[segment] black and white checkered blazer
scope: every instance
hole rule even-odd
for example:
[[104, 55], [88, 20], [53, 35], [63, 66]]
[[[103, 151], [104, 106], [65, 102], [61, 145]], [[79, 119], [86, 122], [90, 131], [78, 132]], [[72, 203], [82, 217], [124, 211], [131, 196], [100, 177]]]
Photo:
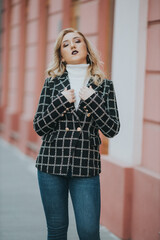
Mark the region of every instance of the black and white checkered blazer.
[[88, 177], [98, 175], [101, 171], [101, 166], [99, 148], [101, 141], [98, 131], [99, 130], [108, 138], [114, 137], [119, 132], [120, 126], [116, 100], [114, 89], [112, 81], [105, 79], [100, 86], [96, 86], [93, 82], [92, 78], [89, 80], [87, 86], [91, 86], [96, 92], [91, 95], [87, 100], [81, 100], [77, 110], [75, 108], [74, 103], [70, 103], [61, 92], [66, 88], [71, 89], [67, 71], [62, 76], [58, 76], [54, 79], [48, 78], [45, 81], [41, 94], [36, 114], [35, 114], [33, 122], [34, 129], [38, 135], [42, 136], [42, 144], [36, 160], [36, 166], [39, 170], [47, 173], [66, 176], [70, 168], [72, 176]]

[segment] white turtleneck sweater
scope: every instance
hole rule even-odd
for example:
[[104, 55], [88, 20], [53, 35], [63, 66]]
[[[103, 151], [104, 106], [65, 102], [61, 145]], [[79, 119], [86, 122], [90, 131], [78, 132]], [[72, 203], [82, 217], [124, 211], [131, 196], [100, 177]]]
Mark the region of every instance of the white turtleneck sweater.
[[74, 104], [75, 104], [75, 108], [77, 109], [80, 101], [79, 92], [81, 87], [85, 85], [86, 87], [87, 81], [85, 83], [85, 79], [87, 72], [87, 71], [89, 64], [75, 64], [77, 65], [68, 64], [66, 65], [66, 70], [67, 70], [71, 87], [71, 89], [74, 89], [75, 95], [76, 100]]

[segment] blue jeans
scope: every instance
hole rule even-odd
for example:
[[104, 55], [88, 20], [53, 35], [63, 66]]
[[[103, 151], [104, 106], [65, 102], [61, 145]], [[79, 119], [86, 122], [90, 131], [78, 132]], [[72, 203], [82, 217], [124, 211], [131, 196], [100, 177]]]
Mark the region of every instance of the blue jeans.
[[53, 175], [46, 173], [42, 172], [38, 170], [38, 178], [41, 196], [45, 214], [47, 223], [48, 233], [48, 240], [67, 240], [67, 233], [69, 220], [68, 217], [68, 192], [70, 191], [75, 216], [78, 235], [80, 240], [100, 240], [99, 232], [100, 220], [100, 186], [99, 175], [92, 177], [72, 177], [68, 176], [66, 177]]

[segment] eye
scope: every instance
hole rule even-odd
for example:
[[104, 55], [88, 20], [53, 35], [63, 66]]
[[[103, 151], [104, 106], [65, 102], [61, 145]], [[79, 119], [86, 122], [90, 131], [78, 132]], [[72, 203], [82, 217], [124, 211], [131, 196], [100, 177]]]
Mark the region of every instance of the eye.
[[63, 45], [64, 48], [68, 46], [70, 44], [66, 43], [64, 44]]
[[80, 43], [82, 41], [80, 39], [76, 39], [75, 42], [76, 43]]

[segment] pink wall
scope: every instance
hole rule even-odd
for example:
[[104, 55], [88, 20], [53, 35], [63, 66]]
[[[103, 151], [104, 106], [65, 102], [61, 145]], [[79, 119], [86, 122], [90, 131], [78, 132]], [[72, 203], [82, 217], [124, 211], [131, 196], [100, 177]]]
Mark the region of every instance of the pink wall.
[[[20, 44], [21, 24], [20, 25], [21, 11], [21, 7], [20, 2], [7, 2], [6, 0], [6, 7], [10, 13], [9, 21], [10, 29], [8, 37], [8, 59], [6, 63], [6, 68], [8, 71], [8, 73], [5, 79], [7, 83], [6, 96], [7, 100], [7, 107], [4, 112], [3, 115], [4, 120], [6, 124], [5, 123], [6, 133], [6, 139], [8, 139], [11, 134], [11, 139], [14, 135], [13, 133], [18, 130], [18, 115], [20, 110], [19, 107], [20, 96], [21, 96], [19, 89], [19, 69], [20, 57], [19, 59], [20, 53], [20, 47], [19, 49]], [[10, 131], [12, 131], [12, 133], [10, 134]]]
[[132, 192], [133, 188], [132, 184], [133, 180], [133, 169], [124, 165], [119, 162], [118, 164], [109, 159], [107, 161], [103, 159], [102, 163], [101, 184], [102, 202], [101, 221], [102, 225], [105, 225], [112, 232], [119, 237], [125, 239], [129, 239], [131, 235], [131, 217], [132, 197]]
[[145, 88], [144, 105], [143, 139], [142, 154], [142, 166], [138, 167], [134, 169], [133, 185], [133, 189], [132, 228], [132, 239], [139, 240], [143, 239], [146, 240], [155, 240], [159, 239], [160, 225], [160, 160], [160, 93], [160, 46], [160, 0], [149, 0], [148, 17], [148, 24], [147, 45], [146, 68]]
[[63, 0], [57, 1], [53, 0], [55, 1], [50, 1], [50, 3], [48, 7], [47, 20], [47, 26], [46, 43], [46, 56], [45, 65], [46, 69], [48, 67], [48, 63], [51, 61], [53, 56], [52, 55], [53, 51], [54, 43], [58, 34], [58, 33], [61, 29], [63, 18]]
[[134, 172], [133, 191], [133, 196], [132, 203], [133, 201], [132, 210], [132, 233], [131, 235], [133, 240], [142, 240], [140, 239], [149, 240], [158, 240], [159, 238], [160, 226], [160, 178], [158, 174], [155, 174], [143, 168], [135, 168]]
[[160, 143], [160, 93], [159, 95], [160, 89], [160, 51], [157, 50], [160, 48], [160, 22], [157, 20], [160, 20], [160, 11], [156, 11], [158, 9], [160, 10], [160, 1], [150, 0], [149, 2], [148, 25], [147, 55], [146, 64], [146, 68], [145, 91], [144, 117], [143, 140], [143, 148], [142, 165], [147, 168], [153, 171], [160, 173], [160, 163], [159, 165], [160, 149], [159, 147]]

